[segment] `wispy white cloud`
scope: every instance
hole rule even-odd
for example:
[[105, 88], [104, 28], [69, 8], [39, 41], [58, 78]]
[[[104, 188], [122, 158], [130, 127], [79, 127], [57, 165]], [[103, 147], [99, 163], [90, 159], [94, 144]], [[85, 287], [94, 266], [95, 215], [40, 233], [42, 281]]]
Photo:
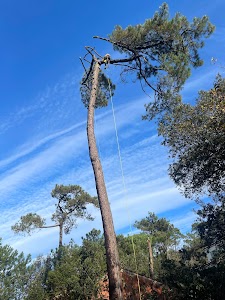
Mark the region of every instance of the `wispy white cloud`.
[[177, 218], [177, 217], [172, 218], [172, 220], [171, 220], [174, 225], [179, 228], [182, 232], [186, 233], [191, 231], [191, 224], [193, 224], [196, 219], [196, 213], [193, 211], [189, 211], [188, 213], [181, 215]]
[[[4, 165], [8, 163], [16, 160], [22, 157], [26, 158], [26, 156], [36, 150], [43, 145], [47, 145], [49, 147], [43, 149], [39, 152], [30, 157], [24, 162], [17, 164], [16, 166], [9, 169], [0, 176], [1, 192], [8, 192], [8, 190], [14, 188], [19, 184], [36, 175], [42, 173], [44, 169], [46, 174], [53, 164], [55, 168], [58, 162], [69, 160], [76, 154], [75, 153], [87, 145], [86, 138], [85, 127], [86, 121], [84, 121], [61, 131], [59, 131], [44, 138], [36, 142], [36, 144], [31, 147], [25, 148], [23, 152], [20, 151], [6, 160], [1, 161], [0, 165]], [[101, 120], [98, 125], [98, 136], [107, 135], [115, 129], [112, 125], [111, 116], [110, 112], [106, 112], [96, 118]], [[125, 109], [125, 106], [121, 106], [119, 114], [119, 119], [118, 126], [121, 127], [130, 122], [135, 115], [134, 104], [131, 104], [129, 109]], [[128, 112], [130, 117], [129, 120], [122, 116], [124, 112]]]
[[[17, 221], [21, 215], [31, 212], [38, 212], [50, 222], [50, 217], [54, 210], [54, 199], [51, 198], [50, 193], [56, 183], [69, 184], [79, 184], [92, 194], [96, 194], [93, 174], [88, 156], [85, 119], [86, 111], [84, 110], [83, 117], [73, 118], [73, 122], [69, 121], [62, 129], [47, 129], [40, 135], [34, 136], [35, 143], [19, 144], [16, 151], [10, 156], [0, 162], [0, 166], [4, 167], [0, 179], [2, 217], [0, 221], [0, 229], [5, 243], [8, 242], [19, 249], [33, 254], [44, 253], [50, 249], [56, 247], [58, 238], [57, 232], [51, 230], [35, 234], [31, 237], [19, 238], [14, 236], [10, 229], [11, 225]], [[121, 174], [112, 114], [110, 106], [102, 111], [96, 111], [96, 132], [110, 201], [114, 218], [115, 228], [119, 231], [138, 219], [146, 216], [148, 211], [153, 211], [158, 214], [187, 205], [190, 201], [181, 196], [170, 180], [167, 174], [168, 159], [166, 149], [160, 145], [160, 140], [153, 129], [154, 125], [141, 121], [141, 116], [144, 112], [143, 104], [150, 100], [143, 97], [132, 101], [128, 99], [121, 104], [117, 104], [117, 98], [114, 102], [121, 151], [126, 187], [125, 192]], [[99, 213], [95, 213], [97, 219], [93, 222], [79, 222], [78, 228], [73, 230], [70, 236], [66, 237], [66, 241], [72, 237], [78, 242], [81, 236], [94, 227], [101, 228], [101, 219]], [[186, 224], [191, 221], [191, 217], [186, 219]], [[50, 113], [54, 106], [48, 109]]]
[[[34, 177], [42, 174], [43, 177], [45, 177], [51, 172], [50, 168], [54, 165], [55, 169], [57, 166], [57, 164], [63, 160], [68, 160], [73, 152], [74, 146], [74, 139], [77, 143], [76, 150], [82, 149], [81, 148], [85, 142], [84, 134], [79, 133], [74, 136], [70, 137], [64, 137], [58, 141], [55, 142], [53, 146], [51, 146], [47, 149], [28, 160], [7, 171], [2, 179], [0, 179], [0, 190], [2, 194], [7, 193], [9, 190], [14, 189], [28, 180]], [[66, 153], [70, 155], [65, 156]]]
[[84, 122], [79, 123], [72, 126], [63, 130], [57, 132], [49, 135], [37, 141], [33, 144], [32, 145], [28, 144], [22, 145], [18, 150], [17, 148], [17, 153], [16, 153], [8, 158], [5, 159], [0, 161], [0, 167], [2, 167], [15, 161], [18, 159], [23, 157], [31, 153], [36, 150], [40, 147], [58, 138], [67, 134], [68, 134], [81, 126], [82, 126], [85, 124], [85, 120]]
[[[67, 117], [72, 111], [65, 109], [69, 101], [77, 95], [77, 87], [79, 87], [79, 76], [72, 74], [67, 74], [52, 87], [46, 87], [45, 91], [40, 93], [34, 99], [30, 101], [28, 100], [29, 105], [21, 107], [15, 107], [11, 113], [1, 120], [0, 129], [0, 134], [3, 134], [4, 132], [12, 127], [16, 127], [17, 126], [26, 120], [35, 117], [36, 120], [37, 116], [40, 120], [38, 127], [42, 125], [47, 122], [47, 116], [51, 114], [55, 114], [59, 115], [59, 120], [63, 117]], [[57, 121], [57, 119], [54, 120]]]

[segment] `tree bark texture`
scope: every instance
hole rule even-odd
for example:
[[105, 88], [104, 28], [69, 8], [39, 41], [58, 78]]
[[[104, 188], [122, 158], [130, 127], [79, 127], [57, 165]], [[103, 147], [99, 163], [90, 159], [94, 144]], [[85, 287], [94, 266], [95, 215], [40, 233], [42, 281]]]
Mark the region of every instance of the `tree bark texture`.
[[150, 278], [153, 279], [154, 277], [154, 268], [153, 257], [152, 246], [151, 239], [148, 239], [148, 243], [149, 257], [149, 268]]
[[63, 223], [60, 223], [59, 226], [59, 248], [62, 247], [63, 232]]
[[96, 58], [95, 60], [93, 70], [92, 87], [88, 110], [87, 129], [87, 134], [89, 149], [89, 153], [94, 173], [96, 186], [99, 202], [103, 226], [105, 242], [107, 265], [107, 269], [109, 281], [109, 294], [110, 300], [122, 300], [122, 284], [120, 271], [119, 258], [117, 246], [116, 238], [111, 210], [107, 194], [104, 178], [104, 176], [97, 148], [94, 129], [94, 119], [95, 105], [97, 93], [98, 85], [98, 80], [100, 68], [100, 64], [98, 62]]

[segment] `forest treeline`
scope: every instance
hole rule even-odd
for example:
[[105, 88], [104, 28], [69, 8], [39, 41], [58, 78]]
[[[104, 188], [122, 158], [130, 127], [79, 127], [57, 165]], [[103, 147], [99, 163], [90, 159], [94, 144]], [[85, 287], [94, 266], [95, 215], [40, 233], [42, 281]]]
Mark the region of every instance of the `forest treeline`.
[[[131, 236], [117, 235], [117, 241], [122, 269], [131, 271], [148, 277], [152, 276], [154, 280], [161, 282], [171, 290], [170, 299], [222, 299], [225, 292], [224, 282], [225, 278], [225, 238], [223, 234], [219, 235], [219, 228], [223, 229], [225, 225], [224, 218], [225, 210], [224, 206], [215, 206], [211, 204], [205, 204], [197, 213], [197, 220], [192, 227], [192, 232], [185, 235], [166, 219], [157, 217], [154, 213], [150, 213], [143, 219], [136, 221], [134, 225], [140, 232]], [[8, 299], [45, 300], [59, 299], [64, 300], [76, 299], [85, 300], [100, 299], [101, 283], [107, 272], [106, 267], [104, 238], [100, 230], [92, 229], [82, 240], [82, 245], [77, 245], [73, 240], [67, 245], [63, 245], [52, 251], [46, 256], [40, 256], [32, 261], [30, 256], [25, 257], [23, 253], [19, 253], [7, 245], [0, 245], [0, 257], [1, 261], [0, 268], [0, 299], [4, 300]], [[151, 240], [153, 259], [153, 266], [150, 265], [149, 248], [149, 240]], [[156, 299], [148, 295], [147, 299]], [[136, 249], [134, 257], [133, 245]]]

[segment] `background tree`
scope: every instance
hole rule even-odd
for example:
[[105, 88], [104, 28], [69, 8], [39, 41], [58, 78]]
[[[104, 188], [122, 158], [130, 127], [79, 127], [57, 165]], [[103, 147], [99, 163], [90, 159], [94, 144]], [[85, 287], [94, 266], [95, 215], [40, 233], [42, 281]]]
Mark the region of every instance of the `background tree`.
[[[15, 268], [17, 260], [11, 265], [11, 260], [7, 259], [9, 255], [0, 255], [2, 268], [0, 274], [1, 276], [6, 270], [5, 265], [7, 264], [12, 266], [11, 271], [16, 272], [16, 276], [9, 278], [10, 280], [4, 281], [5, 277], [12, 275], [10, 274], [1, 277], [0, 283], [4, 282], [11, 286], [11, 292], [15, 293], [13, 281], [18, 280], [15, 286], [17, 286], [16, 297], [14, 293], [12, 298], [8, 298], [10, 290], [1, 284], [1, 292], [6, 298], [1, 297], [1, 299], [52, 300], [59, 299], [63, 300], [76, 299], [85, 299], [90, 300], [94, 298], [98, 299], [100, 286], [106, 270], [104, 255], [104, 241], [98, 230], [94, 229], [82, 239], [82, 245], [78, 246], [71, 241], [69, 245], [62, 247], [60, 259], [58, 253], [59, 249], [52, 251], [46, 258], [40, 257], [35, 260], [24, 268]], [[214, 243], [215, 239], [208, 238], [206, 233], [209, 228], [209, 237], [216, 236], [214, 225], [211, 229], [210, 220], [214, 223], [217, 217], [221, 220], [222, 208], [219, 209], [220, 213], [213, 214], [212, 210], [208, 216], [208, 209], [198, 211], [198, 221], [193, 224], [193, 231], [184, 240], [184, 245], [180, 248], [173, 250], [176, 255], [170, 255], [161, 259], [160, 269], [156, 263], [156, 274], [157, 281], [162, 282], [170, 288], [173, 292], [173, 299], [179, 299], [183, 300], [194, 299], [200, 300], [223, 299], [224, 291], [225, 268], [224, 259], [224, 246], [222, 242]], [[146, 233], [137, 233], [133, 237], [120, 235], [117, 238], [122, 267], [129, 270], [143, 275], [148, 276], [148, 256], [147, 241], [148, 237]], [[137, 267], [133, 255], [132, 238], [135, 243]], [[206, 231], [204, 235], [199, 229], [205, 228], [206, 225]]]
[[29, 256], [25, 257], [23, 253], [17, 253], [19, 252], [8, 245], [2, 245], [2, 242], [0, 238], [0, 299], [5, 300], [22, 300], [26, 294], [26, 290], [30, 275], [28, 271], [28, 266], [31, 261], [31, 257]]
[[104, 240], [100, 231], [100, 230], [93, 229], [82, 238], [82, 245], [80, 249], [80, 256], [82, 267], [81, 278], [80, 283], [82, 287], [83, 292], [86, 296], [86, 299], [93, 299], [93, 297], [97, 299], [100, 286], [102, 280], [106, 273], [105, 251], [104, 244]]
[[[117, 240], [119, 251], [121, 264], [121, 268], [136, 273], [149, 277], [149, 260], [147, 244], [147, 239], [148, 239], [147, 235], [143, 233], [138, 233], [140, 234], [135, 234], [131, 236], [118, 235]], [[133, 245], [135, 246], [135, 251], [136, 255], [134, 258], [134, 254]]]
[[59, 227], [59, 247], [62, 247], [63, 230], [66, 235], [76, 226], [76, 219], [81, 218], [89, 220], [93, 220], [93, 219], [87, 210], [87, 205], [92, 204], [96, 207], [98, 207], [98, 202], [96, 197], [92, 197], [79, 186], [77, 185], [70, 185], [66, 186], [62, 185], [56, 185], [51, 194], [54, 199], [55, 197], [58, 201], [56, 205], [56, 210], [53, 214], [51, 219], [56, 223], [53, 225], [45, 225], [45, 219], [35, 213], [29, 213], [25, 216], [21, 216], [19, 222], [12, 226], [12, 230], [16, 233], [26, 233], [31, 234], [34, 230], [39, 229], [46, 228]]
[[135, 222], [134, 226], [144, 232], [148, 234], [152, 241], [152, 244], [155, 249], [155, 251], [160, 252], [166, 254], [168, 251], [170, 247], [174, 247], [179, 244], [180, 240], [184, 237], [181, 233], [179, 229], [177, 228], [167, 220], [164, 218], [160, 218], [153, 213], [149, 212], [148, 211], [148, 216], [140, 220]]
[[200, 91], [195, 105], [187, 104], [179, 104], [174, 109], [163, 116], [159, 123], [159, 133], [163, 136], [164, 140], [163, 144], [169, 147], [170, 154], [174, 161], [170, 166], [169, 172], [171, 177], [184, 193], [187, 197], [195, 197], [205, 193], [217, 200], [224, 197], [225, 185], [225, 146], [225, 79], [218, 75], [214, 84], [213, 88], [208, 91]]
[[[149, 212], [147, 217], [144, 218], [139, 221], [136, 221], [134, 225], [135, 227], [148, 235], [149, 264], [150, 268], [150, 276], [152, 277], [157, 276], [160, 271], [162, 261], [169, 257], [168, 256], [169, 250], [172, 250], [172, 246], [176, 251], [176, 246], [179, 245], [180, 240], [184, 237], [181, 233], [178, 228], [174, 227], [174, 225], [164, 218], [159, 218], [153, 213]], [[154, 264], [156, 267], [156, 272], [154, 272]], [[145, 247], [147, 248], [147, 242]], [[172, 252], [174, 251], [169, 251]]]
[[60, 260], [58, 254], [59, 249], [53, 250], [51, 252], [46, 258], [39, 257], [31, 264], [32, 274], [32, 279], [27, 292], [26, 300], [47, 300], [45, 299], [53, 300], [57, 299], [64, 300], [83, 299], [87, 300], [98, 299], [98, 294], [101, 281], [106, 272], [106, 266], [104, 256], [105, 252], [103, 239], [99, 230], [94, 229], [87, 233], [85, 238], [82, 238], [82, 245], [78, 246], [72, 241], [67, 245], [61, 248]]
[[[49, 259], [51, 264], [51, 268], [47, 274], [47, 287], [46, 289], [50, 299], [66, 299], [70, 300], [75, 299], [81, 299], [82, 292], [82, 288], [80, 284], [80, 273], [82, 269], [80, 260], [79, 247], [71, 243], [67, 246], [63, 247], [60, 256], [60, 260], [58, 260], [58, 255], [57, 251], [52, 253]], [[85, 297], [82, 298], [85, 299]]]
[[225, 230], [225, 203], [224, 201], [221, 203], [216, 205], [210, 204], [212, 203], [205, 204], [202, 208], [197, 211], [198, 217], [198, 221], [195, 227], [203, 243], [203, 245], [210, 253], [211, 259], [216, 257], [216, 263], [222, 260], [223, 262], [225, 259], [225, 238], [224, 234]]
[[198, 223], [193, 223], [193, 233], [189, 234], [183, 246], [179, 251], [176, 259], [171, 258], [163, 261], [161, 268], [160, 279], [172, 289], [174, 290], [174, 295], [175, 299], [195, 299], [199, 300], [204, 299], [208, 300], [215, 299], [219, 300], [224, 294], [224, 285], [225, 271], [224, 256], [221, 256], [222, 251], [224, 254], [223, 245], [218, 244], [217, 248], [213, 250], [213, 248], [209, 248], [198, 232]]
[[46, 273], [48, 272], [47, 267], [46, 261], [47, 261], [46, 257], [39, 256], [34, 260], [33, 260], [29, 267], [30, 276], [29, 277], [29, 282], [28, 282], [26, 295], [23, 299], [30, 300], [46, 300], [47, 298], [46, 284], [47, 278]]
[[[81, 83], [81, 93], [82, 101], [88, 109], [87, 131], [90, 159], [92, 163], [100, 206], [103, 224], [106, 249], [107, 265], [109, 280], [110, 299], [122, 299], [118, 252], [112, 216], [106, 190], [102, 168], [97, 149], [94, 130], [94, 109], [107, 104], [110, 94], [108, 90], [109, 85], [114, 88], [100, 69], [101, 65], [113, 64], [118, 65], [122, 65], [122, 73], [131, 73], [145, 85], [155, 92], [155, 102], [146, 106], [147, 113], [150, 110], [162, 111], [166, 107], [176, 104], [181, 98], [175, 97], [190, 74], [190, 66], [197, 67], [203, 63], [198, 54], [198, 49], [203, 47], [204, 43], [202, 38], [210, 36], [215, 27], [209, 22], [207, 17], [199, 18], [195, 18], [191, 24], [183, 15], [177, 14], [173, 19], [169, 20], [168, 6], [164, 3], [160, 8], [159, 12], [156, 12], [152, 19], [148, 19], [145, 23], [123, 29], [118, 25], [108, 39], [97, 37], [112, 44], [115, 50], [119, 51], [123, 58], [117, 59], [113, 59], [109, 55], [101, 56], [92, 47], [86, 47], [87, 53], [81, 60], [85, 69], [85, 73]], [[88, 69], [84, 66], [84, 62], [89, 62]], [[87, 55], [90, 55], [90, 60], [87, 59]]]

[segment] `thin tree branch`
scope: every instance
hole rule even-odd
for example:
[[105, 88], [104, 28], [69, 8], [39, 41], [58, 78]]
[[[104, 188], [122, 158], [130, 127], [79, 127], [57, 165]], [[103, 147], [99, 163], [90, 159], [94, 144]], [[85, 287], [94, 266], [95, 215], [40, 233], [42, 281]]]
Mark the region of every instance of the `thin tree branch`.
[[151, 97], [145, 90], [142, 83], [141, 79], [139, 79], [142, 90], [150, 99]]
[[116, 66], [119, 66], [126, 67], [132, 70], [140, 70], [138, 68], [127, 65], [120, 63], [115, 63]]
[[85, 66], [81, 57], [79, 57], [80, 60], [85, 71], [85, 72], [87, 76], [87, 70]]
[[37, 227], [41, 229], [44, 228], [49, 228], [58, 227], [61, 225], [59, 224], [54, 224], [56, 225], [52, 225]]
[[90, 46], [86, 46], [85, 48], [87, 49], [85, 50], [89, 49], [93, 52], [99, 57], [102, 59], [103, 59], [103, 55], [102, 57], [94, 48]]
[[83, 60], [89, 63], [90, 65], [91, 63], [91, 61], [90, 61], [85, 58], [83, 58]]
[[110, 59], [110, 64], [122, 63], [131, 62], [135, 60], [136, 60], [136, 59], [141, 57], [141, 55], [133, 55], [133, 56], [129, 58], [115, 59]]
[[94, 56], [92, 56], [92, 59], [90, 67], [88, 72], [84, 81], [81, 82], [82, 85], [86, 85], [85, 84], [89, 77], [91, 73], [93, 68], [94, 62], [96, 60]]
[[86, 53], [83, 58], [84, 59], [86, 59], [86, 55], [87, 57], [89, 53]]
[[[146, 63], [147, 64], [152, 68], [156, 70], [163, 70], [163, 68], [155, 66], [154, 66], [151, 64], [149, 62], [145, 56], [142, 56], [144, 60]], [[157, 61], [160, 65], [160, 61], [149, 55], [152, 60]]]
[[157, 47], [162, 44], [163, 45], [164, 45], [166, 41], [167, 42], [171, 41], [172, 43], [172, 40], [163, 41], [165, 40], [161, 41], [160, 41], [156, 43], [152, 44], [151, 45], [151, 41], [147, 43], [144, 44], [146, 45], [137, 46], [133, 48], [136, 50], [142, 50], [142, 49], [144, 50], [150, 48]]
[[85, 46], [85, 48], [87, 51], [92, 57], [93, 60], [94, 56], [94, 55], [90, 49], [89, 51], [89, 48], [93, 49], [89, 46]]
[[139, 63], [139, 70], [140, 74], [148, 86], [153, 90], [158, 93], [160, 92], [156, 90], [148, 81], [142, 71], [142, 66], [140, 58], [137, 58], [137, 59]]
[[[162, 40], [156, 43], [152, 44], [151, 45], [151, 41], [147, 43], [144, 44], [146, 45], [136, 46], [132, 48], [134, 49], [132, 49], [126, 45], [120, 42], [114, 42], [107, 38], [105, 38], [98, 36], [93, 36], [93, 38], [99, 39], [111, 43], [116, 46], [121, 47], [129, 51], [134, 53], [135, 50], [144, 50], [150, 48], [156, 47], [162, 44], [163, 46], [165, 43], [165, 41], [166, 40]], [[166, 42], [173, 41], [170, 39], [166, 41]]]
[[134, 50], [129, 48], [129, 47], [122, 44], [123, 43], [114, 42], [109, 39], [97, 36], [92, 37], [94, 38], [106, 41], [116, 46], [125, 48], [127, 50], [133, 53], [134, 53]]
[[61, 199], [59, 199], [59, 201], [57, 205], [57, 209], [58, 207], [63, 215], [64, 213], [64, 212], [61, 205], [60, 206]]

